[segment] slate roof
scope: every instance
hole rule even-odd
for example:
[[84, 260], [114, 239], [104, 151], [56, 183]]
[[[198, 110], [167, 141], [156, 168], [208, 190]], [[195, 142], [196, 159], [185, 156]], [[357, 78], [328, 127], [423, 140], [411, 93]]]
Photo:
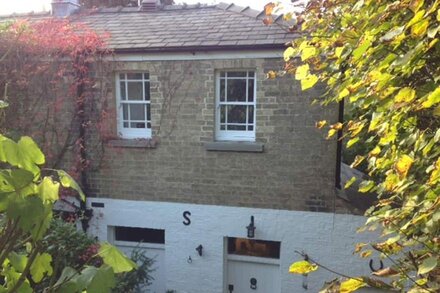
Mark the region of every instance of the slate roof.
[[103, 8], [81, 13], [75, 16], [75, 21], [83, 22], [98, 32], [106, 32], [110, 34], [108, 45], [117, 52], [168, 51], [247, 49], [284, 48], [286, 42], [291, 41], [294, 35], [281, 28], [282, 22], [280, 17], [275, 24], [268, 26], [263, 24], [264, 13], [251, 9], [229, 4], [222, 3], [214, 6], [200, 5], [175, 5], [163, 7], [159, 10], [151, 12], [141, 11], [136, 7], [129, 7]]

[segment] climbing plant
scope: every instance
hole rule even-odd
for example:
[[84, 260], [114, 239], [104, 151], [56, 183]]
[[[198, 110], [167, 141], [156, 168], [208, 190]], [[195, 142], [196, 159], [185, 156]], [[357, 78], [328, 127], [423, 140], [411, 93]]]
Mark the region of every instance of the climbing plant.
[[[366, 161], [369, 179], [360, 183], [359, 192], [375, 192], [379, 199], [366, 213], [368, 219], [363, 229], [380, 230], [380, 237], [369, 243], [359, 243], [354, 250], [362, 257], [367, 257], [375, 250], [392, 265], [375, 273], [376, 278], [365, 276], [352, 276], [345, 280], [335, 280], [321, 292], [351, 292], [361, 287], [371, 286], [410, 292], [438, 292], [440, 288], [440, 128], [440, 46], [439, 42], [440, 13], [438, 0], [309, 0], [303, 9], [284, 14], [284, 19], [293, 25], [285, 27], [298, 35], [284, 52], [285, 66], [284, 70], [269, 72], [268, 76], [274, 79], [277, 75], [292, 74], [304, 91], [323, 83], [327, 90], [322, 97], [317, 98], [322, 104], [343, 103], [350, 106], [353, 118], [348, 121], [317, 121], [317, 127], [327, 130], [329, 139], [341, 133], [341, 139], [349, 149], [357, 145], [364, 145], [351, 164], [353, 168]], [[319, 261], [309, 256], [306, 260], [293, 264], [290, 272], [304, 274], [320, 268]], [[266, 7], [266, 24], [274, 23], [272, 14], [280, 8], [270, 2]], [[354, 177], [346, 187], [354, 182]]]
[[[54, 204], [59, 198], [60, 191], [64, 188], [75, 190], [80, 196], [81, 200], [85, 199], [82, 191], [78, 184], [65, 172], [60, 170], [40, 168], [45, 164], [45, 157], [34, 141], [29, 137], [22, 137], [16, 142], [0, 134], [0, 162], [2, 163], [0, 171], [0, 253], [0, 275], [3, 280], [0, 285], [0, 292], [34, 292], [34, 288], [43, 283], [48, 285], [42, 290], [46, 292], [81, 292], [85, 290], [89, 292], [109, 292], [115, 284], [115, 274], [130, 271], [136, 266], [133, 262], [108, 243], [103, 243], [80, 265], [71, 263], [73, 267], [57, 262], [53, 264], [54, 248], [46, 246], [47, 240], [46, 235], [52, 221]], [[103, 261], [97, 264], [88, 260], [98, 256]], [[58, 271], [62, 273], [55, 279], [50, 279], [52, 275]]]
[[[107, 90], [103, 72], [107, 71], [104, 58], [109, 52], [105, 46], [106, 35], [99, 35], [83, 24], [65, 19], [45, 19], [33, 21], [19, 20], [4, 23], [0, 29], [0, 91], [3, 95], [3, 101], [9, 105], [8, 109], [0, 114], [0, 127], [2, 132], [14, 138], [18, 138], [23, 135], [28, 135], [36, 139], [46, 155], [47, 165], [56, 168], [63, 167], [86, 188], [85, 183], [81, 177], [90, 164], [89, 157], [85, 153], [94, 151], [97, 159], [101, 143], [106, 135], [103, 119], [108, 116], [105, 99]], [[86, 145], [86, 136], [92, 129], [98, 137]]]

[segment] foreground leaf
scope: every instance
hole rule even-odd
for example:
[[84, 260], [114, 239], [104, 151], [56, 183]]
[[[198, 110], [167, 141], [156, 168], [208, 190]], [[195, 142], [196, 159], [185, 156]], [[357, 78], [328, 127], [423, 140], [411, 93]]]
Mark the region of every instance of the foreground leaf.
[[434, 269], [437, 265], [437, 258], [435, 257], [430, 257], [424, 260], [423, 261], [419, 267], [418, 272], [419, 275], [428, 273]]
[[100, 256], [103, 258], [104, 263], [111, 267], [115, 273], [127, 272], [137, 267], [135, 263], [122, 253], [115, 247], [107, 243], [103, 243], [100, 247], [98, 254]]
[[317, 270], [318, 268], [318, 266], [307, 261], [303, 260], [303, 261], [296, 262], [290, 265], [289, 269], [289, 273], [296, 274], [306, 274]]
[[348, 280], [341, 283], [340, 288], [340, 293], [348, 293], [353, 292], [363, 287], [367, 286], [367, 284], [363, 281], [359, 279], [355, 279], [351, 278], [353, 279], [348, 279]]
[[42, 280], [45, 275], [51, 276], [53, 272], [52, 265], [51, 267], [52, 257], [47, 253], [41, 253], [43, 254], [38, 254], [31, 266], [30, 271], [32, 278], [34, 282], [38, 283]]

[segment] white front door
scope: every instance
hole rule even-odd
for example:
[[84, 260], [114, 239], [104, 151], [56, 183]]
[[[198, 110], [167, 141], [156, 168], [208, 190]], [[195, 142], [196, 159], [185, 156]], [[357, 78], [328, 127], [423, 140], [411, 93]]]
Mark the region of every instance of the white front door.
[[262, 258], [243, 256], [237, 256], [232, 259], [229, 255], [227, 262], [227, 276], [226, 293], [281, 293], [280, 284], [280, 268], [279, 264], [267, 262], [267, 260]]
[[115, 241], [116, 246], [129, 257], [134, 249], [139, 249], [144, 251], [147, 257], [154, 260], [154, 262], [151, 268], [153, 270], [150, 274], [153, 279], [148, 287], [146, 286], [141, 286], [142, 289], [141, 292], [158, 293], [166, 293], [165, 284], [166, 281], [165, 276], [165, 250], [164, 245], [153, 244], [143, 243], [135, 245], [131, 243], [123, 241]]
[[108, 240], [117, 247], [130, 258], [134, 249], [144, 252], [144, 255], [154, 261], [150, 268], [153, 271], [148, 274], [153, 278], [148, 286], [140, 284], [140, 292], [159, 293], [166, 293], [165, 258], [165, 230], [161, 229], [157, 229], [133, 227], [113, 226], [108, 226]]
[[274, 241], [258, 240], [243, 238], [228, 237], [225, 242], [226, 246], [226, 268], [227, 270], [225, 284], [225, 293], [281, 293], [280, 255], [280, 251], [281, 243]]

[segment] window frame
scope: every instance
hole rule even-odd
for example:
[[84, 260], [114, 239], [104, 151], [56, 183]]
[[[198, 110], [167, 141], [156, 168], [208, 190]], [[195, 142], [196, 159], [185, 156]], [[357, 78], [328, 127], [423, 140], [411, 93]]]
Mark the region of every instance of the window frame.
[[[255, 141], [256, 125], [257, 79], [257, 73], [255, 69], [224, 69], [216, 71], [216, 81], [215, 104], [215, 141], [248, 141], [252, 142]], [[221, 105], [234, 105], [253, 106], [253, 130], [221, 130]], [[241, 101], [227, 102], [227, 79], [231, 80], [236, 79], [246, 79], [246, 101]], [[220, 97], [222, 73], [225, 73], [225, 101], [220, 101]], [[253, 81], [253, 102], [248, 102], [248, 87], [250, 81]], [[228, 77], [228, 74], [233, 72], [246, 72], [246, 77]], [[246, 126], [252, 125], [248, 123], [248, 116], [246, 116]], [[253, 77], [249, 77], [249, 73], [253, 73]], [[226, 125], [228, 124], [226, 119]]]
[[[150, 85], [151, 87], [149, 72], [143, 71], [125, 71], [123, 72], [117, 72], [115, 73], [117, 113], [117, 127], [118, 135], [122, 138], [128, 139], [145, 138], [152, 138], [151, 121], [151, 95]], [[146, 106], [149, 105], [150, 109], [150, 118], [148, 121], [148, 112], [149, 111], [145, 110], [145, 120], [146, 128], [128, 128], [124, 127], [123, 110], [123, 104], [141, 104]], [[127, 100], [129, 99], [123, 100], [121, 96], [121, 88], [120, 84], [125, 80], [125, 96], [128, 97], [128, 82], [141, 82], [142, 86], [143, 100]], [[130, 74], [137, 74], [135, 73], [142, 74], [142, 79], [129, 79], [127, 75]], [[147, 81], [149, 84], [149, 94], [150, 98], [146, 100], [145, 84]], [[125, 75], [124, 79], [119, 78], [121, 74]], [[128, 110], [128, 115], [130, 115], [130, 110]], [[127, 123], [131, 123], [129, 118]], [[147, 74], [148, 78], [144, 78]], [[148, 128], [148, 124], [150, 124], [150, 128]]]

